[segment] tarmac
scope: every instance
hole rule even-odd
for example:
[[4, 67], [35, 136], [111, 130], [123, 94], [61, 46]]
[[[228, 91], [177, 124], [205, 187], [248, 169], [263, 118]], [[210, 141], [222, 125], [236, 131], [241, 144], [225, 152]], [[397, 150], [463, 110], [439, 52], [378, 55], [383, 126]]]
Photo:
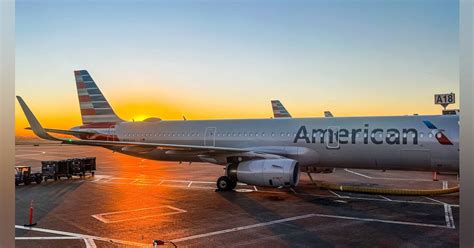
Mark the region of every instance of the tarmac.
[[[16, 145], [16, 165], [31, 165], [34, 171], [41, 170], [41, 161], [81, 157], [97, 157], [97, 170], [94, 177], [64, 179], [36, 184], [16, 186], [16, 247], [153, 247], [153, 240], [164, 240], [175, 243], [179, 247], [395, 247], [459, 247], [459, 194], [425, 197], [375, 195], [323, 190], [312, 185], [307, 175], [302, 172], [299, 186], [291, 189], [276, 189], [239, 184], [234, 192], [215, 192], [215, 180], [225, 173], [222, 166], [205, 163], [186, 163], [151, 161], [115, 153], [104, 148], [51, 144]], [[439, 181], [433, 181], [431, 172], [418, 172], [336, 169], [334, 173], [312, 175], [318, 181], [366, 186], [427, 189], [452, 187], [458, 184], [458, 175], [438, 175]], [[31, 228], [23, 226], [28, 222], [30, 202], [33, 201], [33, 221], [38, 224]], [[173, 247], [170, 242], [164, 246]]]

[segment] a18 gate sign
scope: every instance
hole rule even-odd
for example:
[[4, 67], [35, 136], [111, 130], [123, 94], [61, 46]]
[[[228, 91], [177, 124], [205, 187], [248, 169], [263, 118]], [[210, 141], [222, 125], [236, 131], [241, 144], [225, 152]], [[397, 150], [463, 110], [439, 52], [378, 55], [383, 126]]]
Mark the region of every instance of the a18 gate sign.
[[441, 105], [445, 108], [450, 104], [456, 103], [455, 102], [455, 95], [454, 93], [451, 93], [447, 94], [435, 94], [434, 99], [435, 104], [437, 104]]

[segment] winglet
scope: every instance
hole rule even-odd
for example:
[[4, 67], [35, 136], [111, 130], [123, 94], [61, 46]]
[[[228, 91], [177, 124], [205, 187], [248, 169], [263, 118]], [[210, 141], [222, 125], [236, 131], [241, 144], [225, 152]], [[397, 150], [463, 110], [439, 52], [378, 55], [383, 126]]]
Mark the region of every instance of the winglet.
[[52, 136], [46, 132], [32, 112], [23, 99], [19, 96], [17, 96], [17, 98], [22, 109], [34, 133], [39, 137], [44, 139], [51, 140], [61, 141], [61, 139], [58, 139]]

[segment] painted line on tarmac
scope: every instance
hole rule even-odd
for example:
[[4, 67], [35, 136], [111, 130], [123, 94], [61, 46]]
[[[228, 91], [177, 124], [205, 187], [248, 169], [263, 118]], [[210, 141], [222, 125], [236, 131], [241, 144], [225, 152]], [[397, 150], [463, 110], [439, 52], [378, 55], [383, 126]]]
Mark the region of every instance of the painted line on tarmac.
[[451, 206], [448, 204], [444, 204], [445, 215], [446, 225], [449, 228], [453, 228], [454, 230], [455, 226], [454, 220], [453, 218]]
[[276, 220], [262, 223], [255, 224], [244, 226], [228, 229], [213, 232], [202, 234], [194, 235], [182, 238], [172, 240], [172, 242], [176, 242], [174, 243], [200, 238], [212, 236], [222, 234], [234, 232], [242, 230], [250, 229], [260, 227], [271, 225], [281, 223], [292, 221], [302, 219], [314, 217], [317, 215], [315, 214], [309, 214], [305, 215], [299, 216], [294, 217]]
[[371, 179], [374, 177], [368, 176], [366, 175], [361, 173], [355, 172], [351, 170], [347, 169], [344, 169], [344, 171], [360, 176], [366, 178]]
[[429, 179], [418, 179], [400, 178], [380, 177], [374, 177], [370, 176], [357, 172], [348, 169], [344, 169], [345, 171], [362, 177], [370, 179], [381, 180], [394, 180], [411, 181], [420, 181], [427, 182], [427, 181], [431, 182], [433, 180]]
[[328, 191], [339, 198], [350, 198], [347, 196], [342, 196], [338, 194], [331, 190], [328, 190]]
[[432, 201], [436, 202], [440, 204], [444, 204], [443, 205], [448, 204], [446, 203], [435, 199], [425, 196], [423, 197], [425, 198]]
[[392, 224], [414, 226], [428, 227], [435, 228], [448, 228], [453, 229], [453, 227], [442, 225], [412, 222], [399, 221], [387, 220], [368, 218], [364, 218], [345, 216], [332, 215], [320, 214], [308, 214], [306, 215], [296, 216], [294, 217], [281, 219], [262, 223], [243, 226], [228, 229], [212, 232], [185, 237], [171, 240], [176, 243], [196, 239], [212, 236], [245, 230], [267, 226], [282, 223], [298, 220], [316, 217], [337, 219], [358, 221], [365, 222], [375, 222], [388, 224]]
[[[114, 243], [126, 245], [136, 247], [150, 247], [150, 244], [139, 243], [130, 241], [126, 241], [122, 240], [107, 238], [95, 236], [76, 233], [71, 232], [61, 231], [49, 229], [34, 227], [27, 227], [20, 225], [15, 225], [15, 228], [25, 230], [55, 234], [69, 236], [81, 239], [90, 239], [97, 240], [110, 243]], [[23, 239], [32, 238], [36, 238], [34, 237], [15, 237], [18, 238], [25, 238]]]
[[87, 248], [97, 248], [97, 247], [93, 239], [91, 238], [85, 238], [84, 240], [86, 247]]
[[377, 195], [380, 197], [388, 201], [393, 201], [391, 199], [382, 195]]
[[81, 240], [84, 238], [77, 236], [47, 236], [45, 237], [15, 237], [15, 240], [71, 240], [78, 239], [76, 240]]
[[[94, 218], [102, 222], [107, 224], [112, 223], [116, 223], [136, 220], [143, 219], [160, 216], [174, 215], [175, 214], [184, 213], [188, 211], [179, 208], [168, 205], [164, 205], [164, 206], [145, 208], [136, 209], [128, 210], [103, 213], [91, 215]], [[167, 208], [175, 211], [173, 212], [168, 212], [149, 215], [146, 215], [133, 218], [124, 218], [117, 220], [111, 220], [106, 217], [106, 216], [123, 214], [128, 213], [138, 212], [147, 210], [160, 209], [165, 209], [163, 208]]]

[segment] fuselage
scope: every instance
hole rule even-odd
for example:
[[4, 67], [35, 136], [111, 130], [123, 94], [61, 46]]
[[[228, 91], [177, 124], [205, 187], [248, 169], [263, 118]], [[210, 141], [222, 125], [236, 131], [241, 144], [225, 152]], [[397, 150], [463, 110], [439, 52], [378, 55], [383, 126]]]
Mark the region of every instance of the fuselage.
[[[109, 135], [107, 139], [112, 140], [159, 143], [240, 148], [250, 148], [256, 152], [276, 154], [296, 160], [303, 166], [384, 169], [439, 171], [459, 171], [459, 116], [447, 115], [423, 116], [416, 116], [366, 117], [306, 118], [276, 119], [197, 120], [180, 121], [124, 122], [116, 124], [114, 128], [109, 129]], [[116, 151], [131, 155], [157, 160], [194, 162], [199, 161], [213, 162], [206, 159], [205, 154], [162, 150], [142, 150], [138, 149], [115, 149]], [[215, 163], [226, 163], [216, 159]]]

